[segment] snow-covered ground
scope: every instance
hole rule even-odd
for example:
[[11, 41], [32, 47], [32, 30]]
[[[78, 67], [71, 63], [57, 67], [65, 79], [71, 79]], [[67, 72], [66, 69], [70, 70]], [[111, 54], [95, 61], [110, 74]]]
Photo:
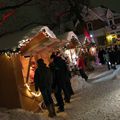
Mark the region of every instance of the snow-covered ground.
[[73, 97], [72, 96], [71, 103], [69, 104], [65, 104], [65, 112], [57, 114], [57, 117], [53, 118], [48, 118], [47, 115], [47, 111], [44, 111], [44, 113], [37, 113], [29, 112], [21, 109], [9, 110], [0, 108], [0, 120], [120, 120], [120, 67], [118, 66], [117, 70], [112, 70], [104, 72], [101, 72], [98, 76], [98, 73], [92, 73], [92, 75], [89, 75], [89, 79], [90, 78], [88, 82], [85, 82], [82, 78], [78, 76], [74, 76], [71, 81], [72, 83], [73, 89], [77, 91]]

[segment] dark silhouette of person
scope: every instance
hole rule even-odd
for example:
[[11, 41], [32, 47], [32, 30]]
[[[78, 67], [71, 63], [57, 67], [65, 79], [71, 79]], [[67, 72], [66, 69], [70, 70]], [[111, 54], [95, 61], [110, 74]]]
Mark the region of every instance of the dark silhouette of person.
[[51, 96], [51, 92], [52, 80], [52, 75], [49, 68], [47, 67], [43, 60], [44, 59], [39, 59], [37, 62], [38, 66], [36, 70], [35, 71], [34, 79], [35, 85], [35, 89], [36, 91], [40, 90], [41, 93], [44, 101], [49, 113], [48, 115], [49, 117], [53, 117], [56, 116], [55, 109], [54, 110], [53, 100]]
[[55, 93], [55, 97], [57, 101], [58, 107], [59, 105], [58, 110], [58, 112], [63, 112], [64, 110], [64, 104], [62, 94], [62, 89], [65, 97], [65, 101], [69, 103], [70, 101], [70, 95], [68, 90], [66, 86], [66, 79], [67, 81], [66, 76], [67, 78], [66, 64], [65, 62], [61, 57], [59, 52], [55, 53], [57, 54], [50, 56], [53, 57], [54, 61], [54, 70], [55, 76], [53, 84], [54, 83], [53, 87], [54, 85]]
[[81, 53], [78, 59], [78, 66], [81, 77], [85, 79], [87, 82], [88, 78], [88, 77], [84, 70], [85, 66], [84, 59]]
[[100, 62], [102, 65], [105, 64], [104, 57], [104, 52], [105, 52], [103, 48], [101, 48], [98, 52], [98, 56], [100, 60]]
[[108, 49], [110, 50], [108, 52], [111, 65], [112, 70], [113, 69], [116, 69], [116, 63], [115, 65], [116, 60], [116, 56], [115, 51], [112, 47]]

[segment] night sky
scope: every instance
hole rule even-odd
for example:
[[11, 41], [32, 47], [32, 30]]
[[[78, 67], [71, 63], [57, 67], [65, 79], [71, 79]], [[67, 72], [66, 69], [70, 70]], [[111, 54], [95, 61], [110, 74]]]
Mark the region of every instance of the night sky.
[[96, 6], [103, 5], [111, 9], [112, 10], [113, 10], [120, 13], [120, 0], [91, 0], [91, 4], [92, 6]]

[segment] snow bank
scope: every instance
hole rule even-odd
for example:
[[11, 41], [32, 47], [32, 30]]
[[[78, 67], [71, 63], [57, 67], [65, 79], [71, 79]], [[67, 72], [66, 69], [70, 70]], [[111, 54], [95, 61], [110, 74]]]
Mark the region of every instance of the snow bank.
[[118, 65], [116, 70], [112, 70], [112, 74], [111, 72], [107, 73], [107, 71], [105, 75], [104, 73], [105, 76], [104, 77], [102, 76], [92, 82], [92, 83], [96, 83], [104, 81], [111, 80], [115, 78], [118, 78], [119, 80], [120, 76], [120, 65], [119, 67]]
[[74, 91], [76, 91], [87, 87], [91, 85], [79, 76], [77, 75], [75, 75], [71, 80], [71, 84]]
[[30, 112], [20, 109], [9, 110], [5, 109], [7, 110], [0, 110], [0, 120], [46, 120], [43, 118], [38, 114], [36, 114], [32, 112]]

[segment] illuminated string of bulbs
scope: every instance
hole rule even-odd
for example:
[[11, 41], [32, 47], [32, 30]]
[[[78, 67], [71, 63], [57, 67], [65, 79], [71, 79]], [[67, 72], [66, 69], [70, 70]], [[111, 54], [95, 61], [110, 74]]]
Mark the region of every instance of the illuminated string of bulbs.
[[[10, 57], [12, 53], [13, 54], [17, 54], [21, 53], [20, 49], [28, 44], [32, 39], [33, 38], [29, 39], [31, 38], [28, 39], [28, 38], [25, 39], [18, 42], [18, 46], [14, 48], [6, 49], [0, 50], [0, 55], [6, 54], [5, 55]], [[41, 31], [47, 38], [50, 37], [48, 33], [45, 31], [46, 32], [42, 31]]]
[[22, 49], [20, 48], [27, 45], [25, 44], [28, 44], [30, 40], [31, 39], [25, 39], [27, 40], [22, 40], [18, 42], [18, 46], [10, 49], [6, 49], [0, 50], [0, 55], [6, 54], [5, 55], [10, 57], [12, 54], [17, 54], [21, 53], [20, 49]]
[[39, 97], [41, 95], [40, 91], [39, 93], [32, 92], [32, 91], [29, 85], [26, 83], [25, 85], [28, 91], [35, 97]]

